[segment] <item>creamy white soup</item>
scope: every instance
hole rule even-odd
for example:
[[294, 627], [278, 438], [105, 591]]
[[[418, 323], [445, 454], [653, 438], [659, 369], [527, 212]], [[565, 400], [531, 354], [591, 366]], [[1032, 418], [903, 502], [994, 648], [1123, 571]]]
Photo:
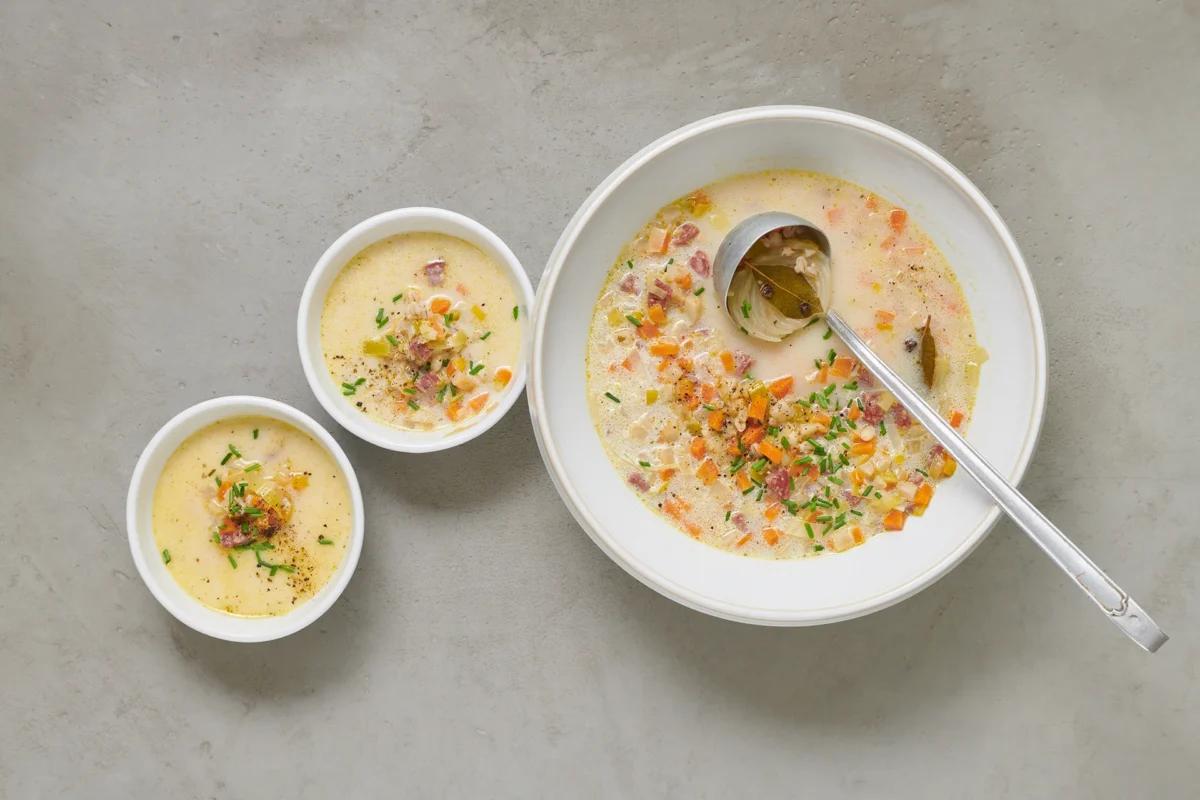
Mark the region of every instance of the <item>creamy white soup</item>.
[[[623, 249], [607, 278], [594, 311], [588, 345], [588, 399], [595, 426], [611, 460], [640, 498], [689, 536], [734, 553], [769, 558], [796, 558], [849, 549], [884, 531], [901, 531], [910, 516], [923, 514], [933, 501], [938, 481], [955, 473], [955, 463], [818, 321], [773, 343], [752, 338], [723, 311], [712, 287], [712, 257], [725, 234], [741, 219], [766, 211], [786, 211], [819, 224], [831, 240], [831, 304], [910, 385], [923, 388], [930, 403], [960, 430], [969, 422], [984, 351], [978, 346], [968, 304], [949, 264], [927, 236], [909, 220], [906, 210], [857, 185], [815, 172], [771, 171], [729, 178], [704, 187], [662, 208]], [[771, 246], [798, 259], [812, 249], [786, 229], [772, 234]], [[751, 322], [752, 304], [746, 300], [731, 309], [735, 319]], [[773, 287], [756, 285], [765, 297]]]
[[269, 417], [249, 416], [226, 419], [209, 425], [186, 439], [167, 460], [155, 489], [152, 511], [153, 532], [164, 564], [181, 588], [207, 606], [237, 616], [272, 616], [286, 613], [315, 594], [330, 580], [340, 566], [350, 543], [352, 508], [347, 480], [330, 453], [309, 435], [288, 424]]
[[326, 368], [347, 399], [365, 415], [387, 425], [413, 431], [467, 426], [493, 405], [509, 389], [520, 354], [524, 309], [520, 308], [515, 286], [502, 266], [469, 242], [436, 232], [397, 235], [369, 246], [350, 260], [337, 276], [326, 297], [321, 317], [321, 341]]

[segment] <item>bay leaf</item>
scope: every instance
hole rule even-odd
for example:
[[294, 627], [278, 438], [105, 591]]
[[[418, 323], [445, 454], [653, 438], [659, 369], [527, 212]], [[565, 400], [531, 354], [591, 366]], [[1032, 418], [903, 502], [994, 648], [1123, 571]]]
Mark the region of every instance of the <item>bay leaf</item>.
[[822, 306], [817, 292], [806, 276], [795, 271], [793, 258], [790, 263], [785, 263], [744, 260], [743, 265], [754, 273], [760, 293], [766, 300], [784, 315], [793, 319], [804, 319], [823, 312]]
[[919, 355], [923, 376], [927, 386], [932, 389], [936, 370], [937, 354], [936, 342], [931, 330], [931, 316], [927, 316], [924, 326], [920, 330], [921, 335], [919, 344], [920, 350]]

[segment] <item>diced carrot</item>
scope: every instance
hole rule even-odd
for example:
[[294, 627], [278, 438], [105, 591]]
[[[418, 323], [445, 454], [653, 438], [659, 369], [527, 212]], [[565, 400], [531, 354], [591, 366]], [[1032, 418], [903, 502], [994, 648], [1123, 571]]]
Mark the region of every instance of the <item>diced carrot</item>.
[[651, 354], [657, 356], [673, 356], [678, 354], [679, 350], [679, 346], [677, 343], [663, 340], [659, 340], [650, 345], [649, 349]]
[[224, 480], [220, 485], [218, 489], [217, 496], [219, 500], [224, 500], [228, 491], [232, 487], [232, 482], [228, 480]]
[[879, 243], [882, 250], [890, 251], [895, 248], [897, 241], [897, 237], [894, 235], [889, 235]]
[[637, 329], [638, 334], [643, 338], [648, 339], [657, 337], [659, 334], [659, 329], [654, 325], [647, 321], [644, 321]]
[[751, 534], [746, 534], [738, 540], [736, 544], [737, 547], [741, 547], [749, 541], [751, 537]]
[[944, 463], [942, 471], [942, 476], [949, 477], [955, 474], [957, 467], [957, 462], [953, 457], [946, 455], [944, 459]]
[[847, 418], [853, 421], [859, 419], [863, 413], [857, 403], [852, 403], [847, 412]]
[[769, 389], [772, 395], [778, 399], [784, 398], [791, 390], [794, 383], [794, 379], [790, 374], [777, 379], [769, 384]]
[[657, 368], [658, 372], [663, 372], [673, 363], [674, 359], [670, 357], [666, 357], [661, 360]]
[[679, 378], [675, 386], [676, 397], [685, 400], [695, 396], [695, 382], [690, 378]]
[[450, 299], [443, 297], [436, 297], [430, 301], [430, 310], [436, 314], [443, 314], [450, 310], [451, 304]]
[[879, 199], [877, 195], [871, 194], [867, 196], [865, 203], [866, 208], [872, 211], [879, 209]]
[[906, 519], [906, 515], [901, 511], [897, 509], [892, 509], [884, 518], [883, 522], [885, 530], [894, 531], [898, 531], [903, 529]]
[[853, 539], [856, 544], [861, 544], [865, 541], [865, 537], [861, 527], [857, 526], [852, 528], [851, 533]]
[[481, 411], [486, 404], [489, 395], [486, 391], [470, 399], [469, 406], [473, 411], [477, 412]]
[[701, 530], [700, 526], [693, 522], [689, 521], [685, 521], [684, 526], [688, 533], [695, 538], [699, 538], [701, 534]]
[[928, 482], [923, 482], [917, 489], [913, 502], [919, 506], [927, 506], [931, 501], [933, 494], [933, 488], [932, 484]]
[[648, 307], [647, 316], [653, 324], [660, 325], [665, 323], [667, 318], [665, 310], [659, 305], [652, 305]]
[[461, 399], [454, 399], [446, 408], [446, 416], [452, 421], [457, 421], [461, 413], [462, 407]]
[[766, 519], [773, 520], [777, 518], [781, 513], [782, 507], [779, 503], [772, 503], [766, 507], [763, 512]]
[[704, 402], [710, 402], [716, 398], [716, 388], [711, 384], [706, 383], [701, 385], [701, 396]]
[[758, 449], [760, 454], [768, 458], [772, 463], [779, 464], [783, 459], [784, 453], [780, 448], [769, 441], [765, 440], [758, 443]]
[[835, 224], [841, 220], [844, 214], [844, 209], [836, 206], [827, 210], [826, 214], [828, 222], [832, 224]]
[[861, 471], [857, 469], [853, 469], [850, 474], [851, 485], [856, 489], [860, 488], [865, 481], [865, 479]]
[[306, 489], [310, 482], [310, 477], [306, 474], [299, 474], [292, 477], [291, 482], [294, 489], [301, 490]]
[[672, 226], [665, 231], [662, 243], [658, 252], [661, 254], [665, 254], [668, 252], [673, 235], [675, 226]]
[[903, 232], [907, 221], [908, 216], [906, 210], [902, 208], [894, 208], [889, 215], [889, 225], [893, 231], [898, 234]]
[[758, 394], [753, 397], [750, 403], [747, 413], [747, 418], [762, 421], [765, 419], [768, 405], [768, 400], [766, 394]]
[[854, 360], [848, 357], [838, 356], [834, 361], [829, 370], [831, 375], [838, 378], [848, 378], [851, 374], [854, 364]]
[[493, 383], [499, 387], [503, 387], [507, 385], [511, 379], [513, 374], [511, 369], [507, 367], [500, 367], [495, 370], [493, 377]]
[[822, 412], [815, 412], [811, 417], [812, 422], [826, 428], [828, 428], [832, 422], [832, 418], [829, 414]]
[[874, 314], [875, 320], [877, 326], [890, 325], [895, 319], [896, 315], [893, 311], [884, 309], [877, 309]]
[[677, 471], [673, 468], [666, 468], [659, 470], [658, 474], [660, 479], [665, 482], [671, 478]]
[[674, 282], [681, 287], [684, 291], [690, 290], [692, 286], [692, 277], [690, 271], [680, 271], [674, 279]]
[[721, 352], [719, 356], [721, 363], [727, 372], [732, 373], [735, 371], [735, 360], [733, 354], [729, 351], [726, 350]]
[[750, 488], [753, 484], [752, 483], [747, 475], [745, 470], [739, 470], [735, 477], [735, 484], [737, 485], [738, 489], [744, 492]]
[[850, 446], [850, 454], [855, 456], [864, 455], [873, 455], [876, 449], [876, 440], [873, 439], [865, 442], [859, 442]]
[[724, 424], [724, 414], [719, 410], [714, 410], [709, 413], [707, 420], [708, 425], [710, 429], [718, 431], [721, 430]]
[[951, 426], [956, 428], [960, 426], [964, 418], [963, 412], [956, 410], [951, 413], [949, 420], [951, 425]]
[[692, 456], [698, 459], [703, 458], [706, 452], [706, 445], [705, 440], [701, 437], [697, 436], [692, 439], [689, 448]]
[[708, 485], [713, 483], [718, 478], [718, 469], [715, 464], [711, 459], [705, 459], [697, 471], [696, 476], [701, 479], [704, 484]]
[[765, 429], [760, 425], [752, 425], [747, 427], [740, 437], [742, 444], [748, 447], [762, 440], [765, 435]]
[[685, 372], [690, 372], [693, 368], [693, 363], [691, 359], [684, 356], [678, 357], [678, 363], [681, 369]]
[[682, 516], [684, 510], [681, 504], [674, 498], [667, 498], [664, 502], [662, 507], [664, 512], [671, 517], [678, 518]]
[[773, 528], [768, 528], [763, 531], [764, 540], [769, 546], [774, 546], [780, 541], [780, 532]]

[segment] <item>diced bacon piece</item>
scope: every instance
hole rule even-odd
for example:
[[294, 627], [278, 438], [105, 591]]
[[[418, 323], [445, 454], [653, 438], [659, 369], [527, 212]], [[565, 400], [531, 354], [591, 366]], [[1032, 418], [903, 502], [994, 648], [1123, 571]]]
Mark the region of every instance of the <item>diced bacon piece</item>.
[[741, 351], [736, 351], [733, 353], [734, 367], [734, 372], [740, 376], [744, 376], [753, 364], [754, 360], [751, 356]]
[[424, 265], [423, 272], [427, 281], [433, 286], [439, 286], [443, 284], [445, 277], [445, 272], [446, 262], [442, 259], [435, 259]]
[[706, 279], [711, 273], [711, 262], [707, 253], [703, 250], [698, 250], [693, 253], [688, 262], [691, 269], [699, 276]]
[[699, 228], [694, 224], [689, 222], [681, 225], [675, 229], [672, 239], [673, 245], [684, 245], [692, 241], [699, 233]]
[[892, 407], [891, 412], [894, 421], [897, 427], [904, 429], [909, 427], [913, 424], [913, 420], [905, 408], [901, 404], [897, 403]]
[[877, 425], [883, 420], [884, 412], [878, 401], [878, 395], [874, 393], [863, 395], [863, 413], [862, 417], [865, 422], [873, 425]]
[[732, 515], [731, 520], [732, 522], [738, 530], [744, 533], [748, 531], [748, 523], [746, 517], [741, 513], [739, 512]]
[[791, 493], [791, 478], [787, 468], [781, 466], [773, 469], [768, 473], [765, 482], [766, 487], [769, 493], [780, 500], [787, 500]]
[[245, 531], [230, 518], [226, 518], [219, 532], [220, 543], [222, 547], [231, 548], [249, 544], [253, 539], [252, 535]]
[[424, 342], [417, 339], [414, 339], [409, 342], [409, 351], [413, 358], [419, 363], [423, 363], [429, 360], [432, 355], [432, 350], [429, 345]]
[[416, 384], [419, 391], [426, 393], [431, 393], [437, 386], [439, 382], [438, 376], [432, 372], [425, 372], [417, 379]]
[[626, 275], [618, 284], [618, 288], [623, 292], [630, 294], [640, 294], [640, 282], [636, 275], [631, 273]]
[[672, 298], [672, 290], [670, 285], [660, 279], [656, 278], [653, 287], [649, 289], [647, 301], [648, 305], [656, 305], [665, 308]]
[[648, 491], [650, 487], [646, 477], [640, 473], [631, 473], [628, 479], [629, 484], [642, 491]]

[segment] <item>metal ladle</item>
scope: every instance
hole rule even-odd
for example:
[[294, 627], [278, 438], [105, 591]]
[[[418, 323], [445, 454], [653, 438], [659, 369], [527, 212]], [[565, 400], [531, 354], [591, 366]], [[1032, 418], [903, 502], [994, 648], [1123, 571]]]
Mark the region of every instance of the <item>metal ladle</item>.
[[[822, 313], [814, 314], [814, 320], [822, 316], [830, 328], [866, 368], [991, 496], [997, 504], [1096, 603], [1123, 632], [1148, 652], [1156, 652], [1168, 638], [1149, 615], [972, 447], [913, 389], [884, 362], [836, 311], [826, 307]], [[764, 236], [780, 228], [799, 226], [791, 240], [811, 239], [833, 265], [828, 238], [809, 221], [782, 212], [769, 212], [750, 217], [736, 225], [722, 241], [713, 264], [714, 289], [726, 314], [730, 313], [727, 300], [734, 273], [751, 246]]]

